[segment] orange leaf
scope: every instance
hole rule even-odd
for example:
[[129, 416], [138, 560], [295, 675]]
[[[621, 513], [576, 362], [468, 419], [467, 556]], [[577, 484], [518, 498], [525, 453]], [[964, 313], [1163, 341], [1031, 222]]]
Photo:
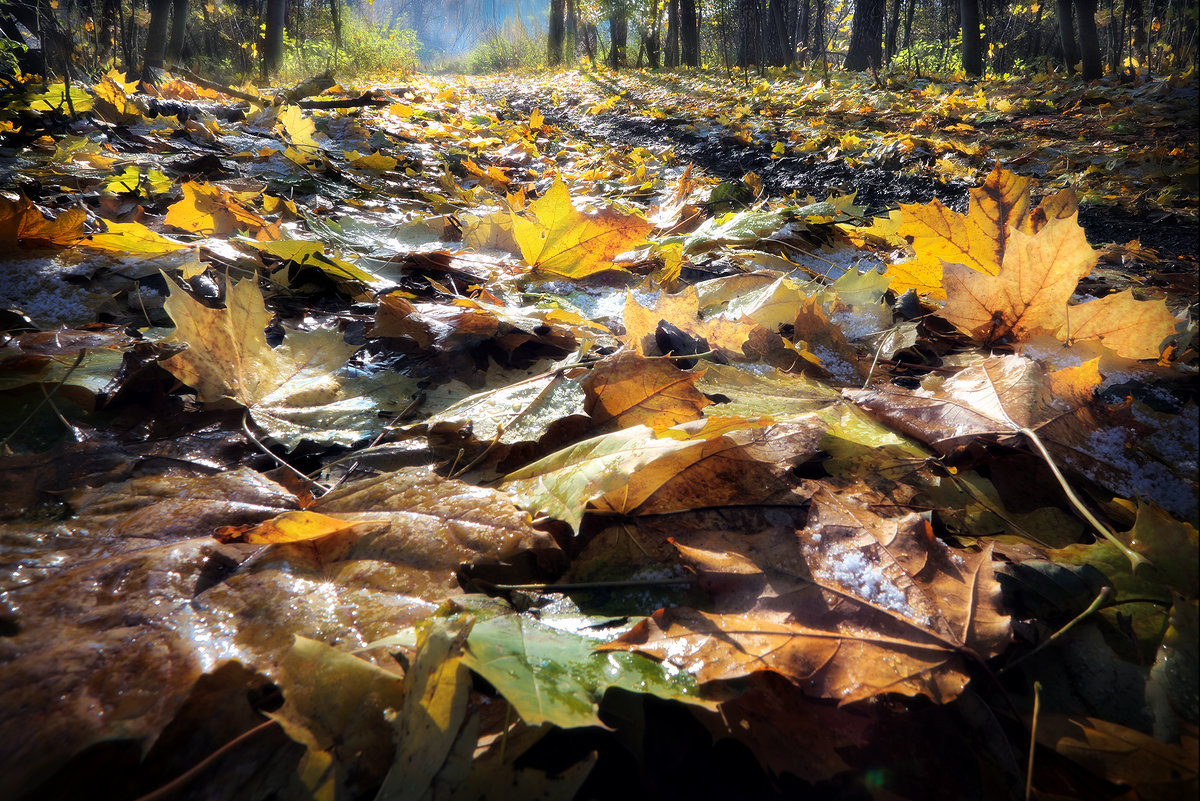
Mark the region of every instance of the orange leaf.
[[1030, 235], [1017, 230], [1011, 231], [1001, 271], [996, 275], [987, 275], [961, 264], [946, 264], [944, 282], [948, 301], [939, 315], [981, 343], [988, 344], [1004, 337], [1022, 341], [1038, 331], [1055, 332], [1066, 322], [1067, 306], [1079, 280], [1088, 274], [1096, 262], [1097, 254], [1089, 245], [1082, 229], [1073, 215], [1067, 218], [1050, 220], [1037, 234]]
[[253, 526], [224, 526], [217, 529], [214, 536], [222, 542], [240, 541], [250, 544], [262, 545], [308, 541], [358, 529], [360, 534], [372, 529], [386, 528], [386, 524], [370, 521], [361, 522], [341, 519], [310, 511], [290, 511]]
[[216, 185], [188, 182], [182, 185], [184, 198], [168, 208], [164, 221], [168, 225], [187, 231], [209, 236], [229, 234], [239, 230], [255, 233], [261, 230], [273, 228], [263, 217], [245, 205], [243, 198]]
[[639, 425], [662, 428], [702, 417], [701, 410], [712, 403], [693, 386], [703, 373], [690, 373], [682, 371], [667, 359], [647, 359], [629, 351], [623, 351], [595, 365], [583, 384], [587, 397], [584, 408], [598, 425], [616, 429]]
[[83, 226], [86, 219], [86, 211], [77, 208], [69, 209], [53, 219], [47, 219], [29, 199], [22, 195], [18, 201], [12, 201], [0, 195], [0, 247], [8, 249], [61, 249], [72, 245], [84, 236]]
[[1158, 359], [1163, 342], [1176, 333], [1177, 320], [1171, 313], [1163, 300], [1138, 301], [1130, 290], [1129, 290], [1068, 307], [1066, 324], [1059, 332], [1060, 339], [1075, 341], [1095, 339], [1121, 356], [1134, 359]]

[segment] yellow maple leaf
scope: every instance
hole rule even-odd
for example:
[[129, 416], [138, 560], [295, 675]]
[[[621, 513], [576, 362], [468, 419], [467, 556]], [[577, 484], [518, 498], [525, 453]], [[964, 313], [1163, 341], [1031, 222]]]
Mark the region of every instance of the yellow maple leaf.
[[570, 194], [565, 184], [557, 178], [545, 195], [529, 204], [525, 217], [513, 216], [513, 236], [526, 262], [537, 271], [572, 278], [581, 278], [594, 273], [616, 269], [611, 262], [614, 256], [642, 245], [652, 227], [647, 221], [636, 215], [625, 215], [609, 210], [587, 215], [576, 210], [572, 204]]
[[1028, 212], [1030, 180], [1000, 169], [998, 164], [981, 187], [970, 190], [968, 215], [955, 212], [936, 200], [927, 205], [901, 204], [902, 218], [898, 234], [910, 240], [916, 255], [913, 260], [891, 266], [886, 273], [892, 279], [891, 288], [898, 293], [911, 289], [938, 298], [945, 298], [945, 292], [942, 286], [943, 264], [961, 264], [983, 274], [994, 275], [999, 271], [1011, 235], [1025, 220]]
[[1058, 332], [1059, 338], [1065, 341], [1081, 341], [1095, 339], [1121, 356], [1133, 359], [1158, 359], [1164, 341], [1176, 333], [1177, 320], [1168, 309], [1164, 300], [1138, 301], [1130, 290], [1118, 293], [1068, 307], [1066, 311], [1066, 323]]
[[90, 247], [101, 250], [144, 255], [158, 255], [186, 248], [187, 244], [158, 234], [141, 223], [135, 221], [124, 223], [106, 221], [107, 232], [90, 235], [85, 244]]
[[205, 235], [226, 235], [238, 229], [255, 233], [270, 226], [265, 219], [246, 205], [246, 193], [232, 193], [216, 185], [188, 182], [182, 185], [183, 199], [170, 206], [164, 219], [165, 224], [182, 230]]
[[943, 281], [948, 301], [938, 314], [978, 341], [987, 344], [1004, 337], [1022, 341], [1038, 331], [1056, 332], [1066, 323], [1068, 302], [1079, 280], [1088, 274], [1097, 260], [1097, 253], [1089, 245], [1076, 215], [1050, 220], [1037, 234], [1029, 235], [1015, 228], [1011, 230], [1001, 269], [997, 275], [984, 274], [962, 264], [946, 264]]
[[225, 308], [215, 309], [205, 306], [172, 281], [164, 308], [177, 327], [166, 342], [185, 344], [187, 349], [161, 363], [180, 381], [194, 388], [201, 403], [235, 403], [248, 409], [255, 421], [277, 438], [294, 446], [304, 437], [349, 443], [363, 434], [355, 427], [373, 414], [375, 403], [367, 390], [335, 375], [357, 348], [346, 343], [337, 330], [289, 331], [281, 345], [272, 349], [263, 331], [271, 319], [255, 279], [244, 279], [235, 284], [226, 281]]
[[297, 155], [286, 154], [293, 160], [302, 163], [311, 160], [319, 154], [321, 148], [314, 137], [316, 131], [315, 124], [310, 117], [306, 117], [299, 106], [289, 105], [279, 112], [278, 119], [283, 126], [292, 145], [291, 150], [295, 150]]

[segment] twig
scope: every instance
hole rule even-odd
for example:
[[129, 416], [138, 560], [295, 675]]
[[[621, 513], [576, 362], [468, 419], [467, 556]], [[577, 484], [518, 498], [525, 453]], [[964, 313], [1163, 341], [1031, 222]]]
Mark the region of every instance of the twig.
[[279, 724], [275, 719], [264, 721], [221, 746], [205, 758], [166, 784], [151, 792], [134, 800], [137, 801], [161, 801], [172, 797], [181, 789], [197, 777], [196, 776], [222, 756], [241, 745], [247, 740], [270, 727]]
[[1090, 605], [1082, 612], [1033, 649], [997, 671], [997, 676], [1001, 674], [1032, 657], [1066, 635], [1074, 627], [1098, 610], [1112, 596], [1112, 587], [1105, 586]]
[[263, 453], [304, 481], [309, 483], [324, 494], [329, 493], [329, 488], [311, 478], [271, 451], [257, 439], [248, 427], [249, 409], [244, 412], [241, 422], [241, 428], [249, 440], [254, 445]]
[[1032, 788], [1037, 727], [1040, 710], [1040, 694], [1042, 687], [1040, 682], [1035, 681], [1033, 686], [1034, 694], [1033, 714], [1030, 735], [1030, 741], [1025, 789], [1025, 801], [1029, 801], [1032, 797]]
[[63, 376], [50, 391], [45, 393], [43, 398], [0, 444], [0, 449], [6, 450], [10, 441], [34, 418], [44, 405], [51, 402], [51, 398], [55, 395], [74, 371], [81, 364], [87, 353], [87, 348], [80, 350], [74, 362]]
[[563, 592], [576, 590], [633, 588], [651, 586], [691, 586], [696, 584], [696, 579], [690, 578], [625, 580], [550, 584], [489, 584], [493, 588], [499, 590], [554, 592]]
[[1037, 449], [1050, 469], [1075, 509], [1106, 539], [1125, 555], [1131, 562], [1134, 573], [1141, 564], [1149, 564], [1149, 560], [1135, 552], [1119, 540], [1113, 532], [1097, 518], [1092, 513], [1075, 494], [1042, 442], [1033, 430], [1023, 427], [1018, 430], [1029, 439]]

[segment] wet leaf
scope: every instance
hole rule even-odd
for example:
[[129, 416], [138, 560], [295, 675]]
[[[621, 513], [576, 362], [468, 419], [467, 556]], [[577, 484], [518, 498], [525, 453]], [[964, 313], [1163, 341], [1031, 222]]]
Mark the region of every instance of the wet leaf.
[[284, 513], [272, 519], [253, 526], [241, 527], [224, 526], [218, 529], [214, 535], [222, 542], [243, 542], [256, 545], [262, 545], [308, 541], [337, 534], [352, 533], [369, 533], [386, 529], [387, 523], [364, 523], [334, 518], [312, 511], [294, 511]]
[[957, 697], [968, 680], [961, 654], [966, 648], [986, 658], [999, 652], [1007, 642], [1009, 621], [1000, 610], [999, 586], [992, 574], [990, 548], [975, 552], [952, 551], [931, 536], [927, 522], [915, 514], [896, 519], [885, 519], [844, 498], [818, 498], [804, 531], [779, 527], [748, 534], [716, 531], [685, 534], [675, 541], [683, 559], [698, 572], [715, 600], [713, 613], [684, 608], [660, 610], [610, 647], [626, 647], [663, 659], [696, 675], [701, 682], [735, 678], [763, 670], [776, 671], [814, 696], [849, 702], [888, 692], [927, 696], [940, 704]]
[[602, 696], [611, 687], [699, 704], [698, 692], [690, 676], [672, 671], [665, 666], [639, 655], [619, 652], [597, 653], [594, 649], [597, 640], [564, 630], [526, 616], [509, 614], [475, 624], [468, 639], [464, 663], [486, 679], [499, 691], [527, 724], [551, 723], [564, 728], [604, 725], [597, 714]]
[[643, 243], [651, 225], [640, 217], [620, 214], [610, 210], [591, 215], [582, 214], [575, 209], [566, 185], [557, 179], [545, 195], [529, 205], [527, 217], [513, 217], [513, 236], [525, 261], [536, 271], [578, 279], [597, 272], [615, 269], [611, 261], [617, 254], [634, 249]]
[[52, 219], [46, 218], [30, 200], [23, 195], [16, 202], [0, 195], [0, 246], [9, 251], [18, 250], [61, 249], [72, 245], [84, 237], [83, 228], [87, 213], [81, 208], [68, 209]]
[[582, 385], [587, 395], [584, 408], [597, 425], [616, 429], [644, 425], [654, 428], [664, 428], [701, 417], [703, 409], [711, 404], [694, 386], [703, 373], [686, 373], [666, 359], [647, 359], [629, 351], [623, 351], [594, 366]]

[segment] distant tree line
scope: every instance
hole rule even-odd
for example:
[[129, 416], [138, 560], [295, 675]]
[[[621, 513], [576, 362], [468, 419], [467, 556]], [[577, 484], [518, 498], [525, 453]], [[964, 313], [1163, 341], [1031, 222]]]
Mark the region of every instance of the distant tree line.
[[1133, 74], [1184, 68], [1196, 62], [1198, 0], [1103, 0], [1055, 0], [724, 0], [548, 0], [547, 64], [556, 65], [575, 57], [600, 58], [610, 66], [699, 66], [701, 62], [746, 68], [834, 62], [852, 70], [880, 70], [895, 64], [908, 68], [944, 68], [952, 59], [969, 75], [1040, 69], [1056, 64], [1087, 79], [1124, 72]]
[[516, 58], [480, 59], [483, 68], [572, 64], [581, 59], [612, 67], [686, 68], [704, 65], [764, 69], [771, 66], [841, 66], [853, 70], [963, 71], [972, 75], [1018, 73], [1055, 68], [1093, 79], [1106, 75], [1159, 73], [1196, 64], [1198, 0], [190, 0], [0, 0], [0, 71], [91, 75], [114, 66], [152, 80], [165, 65], [192, 65], [223, 78], [274, 75], [287, 52], [308, 54], [307, 63], [335, 66], [349, 54], [385, 69], [392, 44], [400, 40], [428, 59], [484, 47], [517, 31], [534, 44]]

